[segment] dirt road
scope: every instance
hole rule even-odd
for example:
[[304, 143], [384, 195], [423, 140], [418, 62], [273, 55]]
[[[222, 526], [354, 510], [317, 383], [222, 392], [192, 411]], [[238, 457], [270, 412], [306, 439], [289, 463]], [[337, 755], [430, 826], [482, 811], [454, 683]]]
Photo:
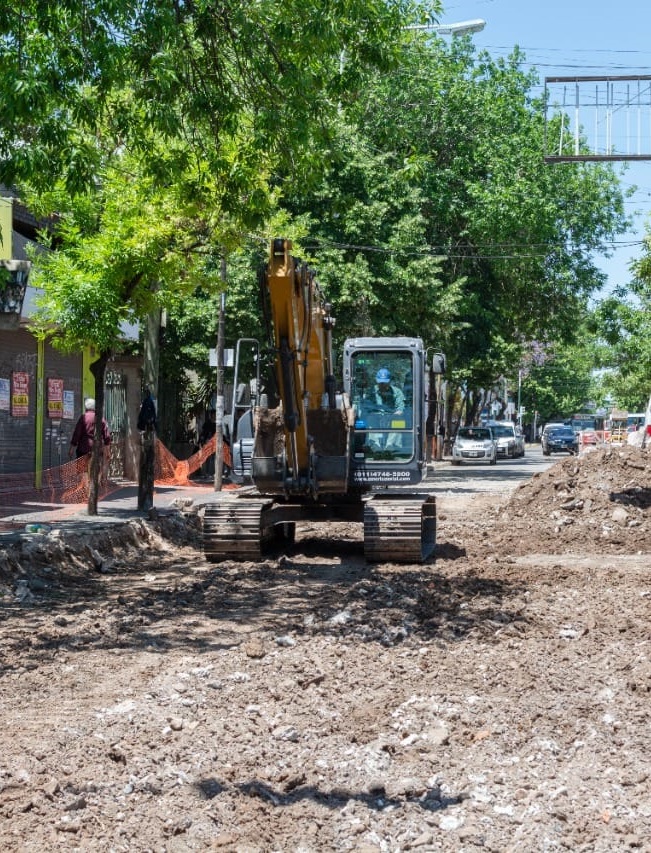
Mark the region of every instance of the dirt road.
[[651, 458], [645, 451], [625, 450], [557, 461], [524, 483], [471, 470], [454, 473], [491, 488], [453, 487], [440, 480], [437, 560], [423, 566], [364, 563], [360, 531], [342, 526], [302, 531], [292, 552], [252, 564], [206, 564], [196, 546], [196, 516], [140, 522], [75, 541], [50, 533], [29, 550], [0, 556], [1, 674], [0, 847], [3, 851], [374, 851], [615, 851], [651, 849], [651, 801], [647, 742], [651, 723], [651, 667], [649, 642]]

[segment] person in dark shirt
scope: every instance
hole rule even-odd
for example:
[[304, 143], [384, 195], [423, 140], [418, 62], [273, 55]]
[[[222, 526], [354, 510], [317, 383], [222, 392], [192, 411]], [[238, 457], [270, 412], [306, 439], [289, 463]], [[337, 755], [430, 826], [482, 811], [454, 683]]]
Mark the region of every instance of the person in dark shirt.
[[137, 427], [140, 432], [144, 432], [148, 430], [152, 430], [156, 432], [158, 427], [157, 420], [157, 413], [155, 404], [150, 389], [146, 387], [137, 422]]
[[[91, 452], [94, 443], [96, 414], [95, 411], [95, 400], [88, 397], [85, 401], [85, 411], [79, 418], [75, 427], [71, 440], [69, 451], [69, 458], [72, 458], [76, 450], [77, 459]], [[102, 418], [101, 429], [101, 433], [103, 445], [107, 447], [111, 444], [111, 434], [106, 420]]]
[[206, 443], [216, 434], [216, 410], [211, 408], [205, 420], [200, 433], [199, 442], [202, 447]]

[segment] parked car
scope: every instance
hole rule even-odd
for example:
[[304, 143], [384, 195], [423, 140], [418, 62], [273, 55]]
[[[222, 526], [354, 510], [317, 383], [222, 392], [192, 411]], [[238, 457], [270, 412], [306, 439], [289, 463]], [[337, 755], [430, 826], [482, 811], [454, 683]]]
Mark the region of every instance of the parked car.
[[458, 465], [463, 461], [487, 461], [493, 466], [497, 461], [497, 443], [493, 436], [491, 428], [484, 426], [476, 427], [472, 426], [462, 427], [458, 429], [452, 449], [452, 465]]
[[548, 457], [551, 453], [558, 452], [567, 452], [571, 454], [577, 453], [579, 448], [579, 437], [569, 425], [559, 424], [546, 424], [541, 437], [542, 454]]
[[497, 443], [497, 448], [498, 456], [509, 458], [523, 457], [525, 454], [525, 442], [524, 437], [519, 427], [511, 421], [489, 421], [485, 424], [490, 428]]

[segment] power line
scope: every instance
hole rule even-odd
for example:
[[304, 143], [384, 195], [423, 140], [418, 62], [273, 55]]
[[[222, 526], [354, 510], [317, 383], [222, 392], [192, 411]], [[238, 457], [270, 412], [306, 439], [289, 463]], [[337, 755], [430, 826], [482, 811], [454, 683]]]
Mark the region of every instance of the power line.
[[[550, 257], [548, 256], [560, 250], [560, 245], [551, 246], [547, 244], [498, 244], [458, 245], [451, 251], [449, 247], [442, 246], [404, 247], [396, 248], [385, 246], [364, 244], [342, 243], [334, 241], [323, 240], [314, 245], [305, 244], [306, 250], [316, 251], [325, 247], [339, 250], [417, 258], [433, 257], [442, 259], [495, 261], [499, 260], [537, 260]], [[626, 248], [641, 247], [645, 245], [643, 240], [637, 241], [612, 241], [602, 244], [603, 248]], [[538, 247], [541, 251], [530, 251]]]

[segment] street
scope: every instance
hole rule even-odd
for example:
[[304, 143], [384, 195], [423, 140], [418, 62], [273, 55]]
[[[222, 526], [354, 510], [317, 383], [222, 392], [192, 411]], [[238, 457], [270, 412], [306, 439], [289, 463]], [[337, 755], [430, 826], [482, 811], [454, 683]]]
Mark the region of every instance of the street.
[[423, 850], [444, 852], [569, 850], [596, 853], [642, 849], [651, 832], [648, 791], [649, 669], [648, 639], [650, 455], [634, 448], [547, 459], [533, 446], [523, 458], [490, 466], [437, 464], [426, 485], [437, 493], [437, 557], [423, 564], [365, 563], [359, 524], [306, 524], [288, 551], [250, 562], [205, 563], [196, 534], [200, 511], [90, 531], [91, 541], [53, 530], [0, 562], [0, 612], [3, 618], [1, 726], [8, 733], [0, 769], [0, 844], [11, 853], [57, 849], [241, 853]]
[[492, 466], [485, 462], [464, 462], [457, 466], [452, 466], [448, 460], [436, 463], [428, 470], [427, 487], [437, 492], [445, 492], [452, 494], [483, 492], [494, 492], [505, 497], [515, 488], [529, 479], [535, 474], [546, 470], [566, 455], [560, 454], [544, 458], [539, 444], [531, 444], [526, 447], [525, 456], [517, 459], [499, 458], [496, 465]]

